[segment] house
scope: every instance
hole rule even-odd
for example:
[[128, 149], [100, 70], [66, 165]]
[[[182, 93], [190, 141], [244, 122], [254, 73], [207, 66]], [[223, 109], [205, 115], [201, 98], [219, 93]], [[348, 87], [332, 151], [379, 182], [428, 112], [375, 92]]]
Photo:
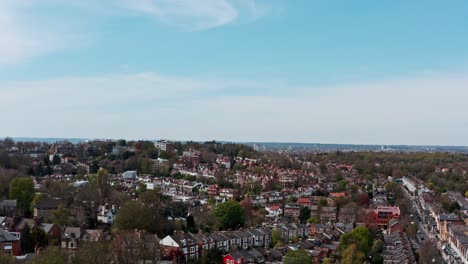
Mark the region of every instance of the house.
[[274, 218], [282, 216], [283, 212], [281, 205], [273, 205], [269, 207], [265, 207], [265, 209], [268, 213], [267, 217], [271, 217]]
[[388, 235], [384, 235], [384, 249], [382, 255], [384, 262], [382, 262], [387, 264], [399, 263], [416, 263], [415, 257], [414, 257], [411, 244], [408, 239], [405, 233], [396, 233]]
[[375, 224], [378, 228], [387, 229], [389, 224], [389, 221], [394, 218], [399, 219], [400, 217], [400, 211], [399, 207], [395, 206], [379, 206], [374, 210], [373, 215], [374, 220], [373, 218]]
[[52, 213], [53, 211], [57, 210], [59, 206], [63, 204], [63, 202], [61, 199], [57, 199], [48, 197], [40, 200], [35, 203], [34, 208], [34, 217], [40, 219], [47, 221], [51, 219]]
[[468, 263], [468, 227], [463, 225], [454, 225], [452, 226], [448, 226], [447, 229], [448, 229], [447, 234], [447, 241], [450, 245], [451, 247], [457, 254], [462, 259], [463, 263]]
[[4, 201], [0, 201], [0, 215], [10, 216], [14, 215], [17, 209], [17, 200], [2, 200]]
[[138, 176], [137, 171], [127, 171], [123, 173], [122, 176], [124, 180], [135, 180]]
[[394, 218], [389, 221], [389, 232], [391, 233], [395, 233], [404, 232], [405, 230], [404, 226], [399, 222], [399, 220]]
[[199, 248], [197, 240], [188, 233], [179, 232], [175, 234], [167, 236], [160, 241], [161, 251], [163, 255], [166, 259], [174, 259], [174, 257], [179, 255], [179, 254], [184, 256], [186, 260], [190, 258], [198, 258], [199, 254], [198, 250]]
[[122, 258], [135, 260], [139, 263], [151, 264], [160, 263], [160, 249], [159, 240], [157, 236], [144, 231], [134, 230], [135, 231], [122, 232], [117, 234], [115, 240], [117, 244], [117, 249], [115, 253], [117, 254], [117, 258]]
[[284, 214], [286, 216], [288, 216], [292, 218], [297, 218], [299, 217], [301, 205], [300, 205], [296, 203], [290, 203], [285, 205]]
[[310, 207], [312, 204], [312, 202], [310, 198], [308, 198], [300, 197], [302, 198], [298, 198], [297, 203], [302, 206], [306, 207]]
[[0, 252], [3, 254], [16, 256], [20, 255], [21, 252], [20, 247], [20, 242], [19, 233], [12, 233], [7, 231], [0, 228]]
[[115, 206], [109, 206], [107, 203], [106, 205], [102, 205], [98, 207], [97, 221], [100, 223], [107, 224], [113, 224], [116, 215]]
[[174, 152], [175, 151], [175, 147], [173, 143], [167, 140], [160, 140], [155, 143], [155, 145], [156, 147], [164, 151], [165, 151], [170, 154]]
[[65, 249], [76, 250], [81, 239], [84, 233], [84, 229], [80, 227], [65, 227], [65, 228], [62, 234], [61, 241], [61, 248]]
[[236, 251], [232, 252], [224, 257], [223, 262], [225, 264], [245, 264], [256, 263], [256, 261], [255, 257], [249, 254], [250, 253], [244, 250], [238, 250], [240, 251]]
[[214, 185], [210, 185], [207, 190], [208, 194], [214, 196], [218, 195], [220, 190], [220, 186], [217, 184], [212, 184]]

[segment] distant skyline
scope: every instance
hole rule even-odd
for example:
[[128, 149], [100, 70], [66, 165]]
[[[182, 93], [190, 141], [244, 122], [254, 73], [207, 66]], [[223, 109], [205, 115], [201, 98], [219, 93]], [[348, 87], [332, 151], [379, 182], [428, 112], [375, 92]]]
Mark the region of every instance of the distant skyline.
[[241, 142], [286, 142], [397, 145], [468, 145], [468, 117], [466, 108], [468, 96], [468, 36], [466, 32], [468, 2], [460, 0], [445, 2], [433, 0], [358, 1], [204, 0], [1, 0], [0, 6], [0, 137], [172, 139], [201, 141], [214, 139]]

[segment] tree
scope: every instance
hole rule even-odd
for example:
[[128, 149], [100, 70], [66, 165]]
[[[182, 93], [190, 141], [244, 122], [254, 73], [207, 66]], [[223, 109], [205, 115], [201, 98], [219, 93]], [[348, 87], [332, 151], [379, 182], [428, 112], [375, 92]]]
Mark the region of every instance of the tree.
[[419, 263], [425, 264], [428, 263], [443, 263], [443, 260], [438, 250], [435, 245], [435, 244], [430, 241], [426, 241], [423, 245], [421, 245], [418, 252], [419, 252]]
[[44, 248], [48, 245], [48, 239], [47, 235], [43, 229], [39, 227], [37, 227], [32, 230], [31, 235], [34, 247], [39, 246], [37, 247]]
[[108, 198], [110, 195], [110, 191], [111, 191], [109, 183], [108, 172], [106, 169], [101, 169], [103, 168], [99, 169], [96, 175], [96, 183], [99, 190], [99, 192], [102, 198]]
[[316, 217], [312, 217], [308, 219], [307, 222], [307, 223], [314, 224], [319, 222], [317, 218]]
[[408, 236], [409, 237], [414, 239], [415, 237], [416, 239], [416, 236], [418, 228], [416, 224], [412, 224], [408, 225], [408, 226], [405, 231]]
[[344, 264], [358, 264], [363, 263], [366, 257], [365, 258], [366, 255], [361, 251], [357, 250], [357, 247], [355, 243], [351, 244], [342, 252], [342, 259], [341, 263]]
[[48, 247], [47, 249], [37, 256], [36, 256], [32, 262], [32, 264], [60, 264], [67, 263], [69, 258], [69, 257], [66, 252], [61, 250], [57, 247]]
[[56, 210], [52, 212], [52, 222], [60, 226], [67, 226], [69, 223], [71, 214], [69, 210], [65, 206], [61, 205], [56, 209]]
[[468, 191], [465, 192], [465, 197], [468, 198]]
[[115, 227], [120, 230], [132, 230], [136, 229], [143, 230], [152, 231], [152, 213], [150, 209], [141, 202], [131, 200], [126, 202], [118, 212], [116, 216], [115, 223]]
[[207, 264], [222, 263], [223, 261], [223, 252], [218, 249], [214, 248], [206, 250], [204, 250], [203, 255], [201, 259], [201, 263], [203, 264]]
[[197, 231], [198, 231], [196, 226], [194, 217], [191, 215], [189, 215], [186, 219], [186, 230], [191, 233], [197, 233]]
[[235, 229], [243, 226], [245, 221], [244, 216], [243, 208], [238, 201], [231, 200], [217, 205], [214, 210], [214, 214], [218, 219], [220, 223], [220, 229]]
[[369, 251], [373, 243], [373, 237], [371, 233], [367, 228], [360, 226], [351, 231], [344, 234], [340, 237], [340, 246], [343, 250], [347, 249], [350, 245], [354, 244], [356, 246], [356, 250], [363, 252], [366, 256]]
[[20, 247], [22, 251], [23, 254], [34, 252], [34, 247], [33, 240], [31, 234], [31, 230], [28, 224], [26, 224], [21, 232], [20, 241]]
[[346, 185], [347, 185], [345, 180], [342, 180], [338, 182], [338, 191], [342, 191], [346, 190]]
[[318, 201], [318, 205], [322, 207], [327, 206], [328, 204], [328, 203], [326, 198], [322, 198]]
[[310, 217], [310, 211], [309, 207], [305, 206], [300, 208], [299, 219], [302, 224], [305, 224], [306, 222]]
[[2, 252], [0, 252], [0, 263], [5, 264], [13, 264], [18, 263], [15, 261], [15, 257], [10, 255], [7, 255]]
[[304, 250], [300, 250], [294, 251], [292, 250], [287, 253], [284, 258], [284, 264], [298, 264], [311, 263], [312, 261], [312, 259], [310, 255]]
[[109, 249], [108, 244], [99, 242], [101, 243], [84, 243], [80, 244], [80, 248], [71, 258], [71, 264], [103, 264], [112, 263], [112, 257], [109, 253]]
[[58, 155], [54, 155], [53, 157], [52, 164], [55, 165], [59, 165], [61, 163], [61, 159]]
[[30, 213], [30, 209], [31, 203], [35, 195], [34, 188], [34, 184], [32, 178], [26, 177], [19, 177], [21, 178], [16, 178], [11, 182], [10, 187], [10, 194], [9, 192], [10, 199], [16, 199], [17, 201], [18, 209], [22, 211], [22, 212], [26, 214]]
[[282, 241], [282, 233], [280, 229], [276, 229], [272, 230], [272, 241], [273, 247], [275, 247], [279, 245], [281, 245]]

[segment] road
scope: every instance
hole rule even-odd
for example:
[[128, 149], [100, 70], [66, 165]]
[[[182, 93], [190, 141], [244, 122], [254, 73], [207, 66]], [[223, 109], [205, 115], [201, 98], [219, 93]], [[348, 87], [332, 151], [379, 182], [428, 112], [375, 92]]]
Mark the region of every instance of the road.
[[434, 244], [435, 244], [438, 250], [442, 256], [446, 263], [451, 263], [448, 257], [442, 248], [440, 240], [434, 236], [435, 235], [428, 231], [424, 225], [424, 222], [425, 216], [415, 198], [412, 196], [403, 188], [407, 197], [411, 202], [411, 208], [410, 212], [413, 216], [410, 220], [416, 224], [418, 228], [417, 235], [417, 242], [420, 246], [429, 240]]

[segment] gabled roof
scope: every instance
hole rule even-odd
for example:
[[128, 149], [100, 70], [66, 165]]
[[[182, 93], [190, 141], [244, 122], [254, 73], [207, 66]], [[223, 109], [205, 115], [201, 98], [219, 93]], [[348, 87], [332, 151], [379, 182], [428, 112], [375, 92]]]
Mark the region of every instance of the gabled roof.
[[0, 242], [11, 242], [18, 241], [21, 240], [17, 237], [2, 229], [0, 229]]
[[51, 209], [58, 208], [63, 202], [63, 201], [59, 199], [49, 198], [46, 198], [42, 199], [37, 202], [36, 203], [34, 207], [37, 209], [41, 210], [42, 209]]

